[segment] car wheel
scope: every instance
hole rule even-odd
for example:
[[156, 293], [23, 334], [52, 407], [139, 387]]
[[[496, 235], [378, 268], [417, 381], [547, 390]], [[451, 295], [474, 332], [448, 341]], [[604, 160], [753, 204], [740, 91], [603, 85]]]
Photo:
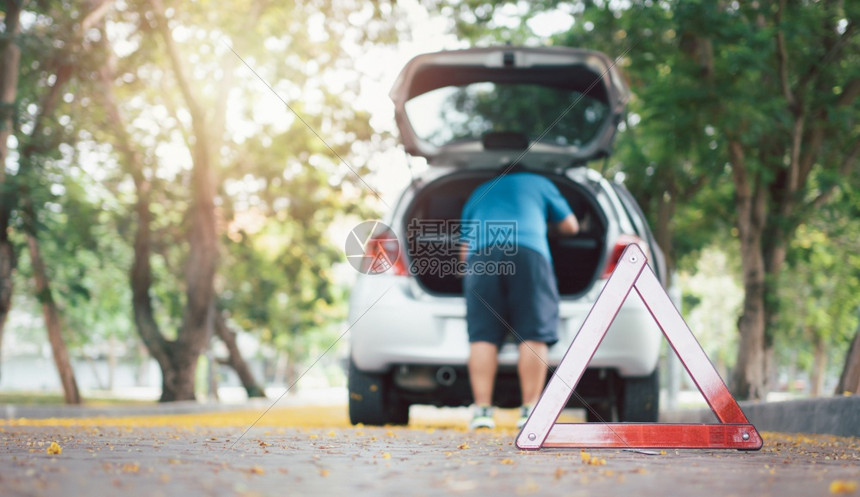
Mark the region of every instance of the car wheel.
[[618, 401], [618, 413], [621, 422], [657, 422], [659, 407], [659, 375], [656, 368], [653, 373], [647, 376], [620, 378], [620, 393]]
[[387, 384], [387, 378], [383, 375], [360, 372], [350, 358], [348, 371], [349, 415], [352, 424], [374, 425], [379, 426], [387, 424], [408, 424], [409, 410], [409, 405], [394, 396]]

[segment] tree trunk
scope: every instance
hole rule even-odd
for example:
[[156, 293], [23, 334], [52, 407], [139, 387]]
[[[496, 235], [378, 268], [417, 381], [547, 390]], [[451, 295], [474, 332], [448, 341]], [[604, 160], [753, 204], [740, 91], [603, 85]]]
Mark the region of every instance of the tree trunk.
[[16, 42], [20, 29], [20, 8], [16, 0], [6, 0], [5, 5], [5, 28], [0, 44], [0, 358], [2, 358], [2, 342], [5, 325], [11, 306], [13, 291], [13, 283], [12, 278], [16, 261], [14, 248], [9, 239], [9, 224], [11, 213], [15, 203], [12, 198], [14, 189], [8, 188], [5, 166], [8, 156], [8, 140], [13, 130], [13, 117], [15, 112], [20, 55], [20, 50]]
[[818, 397], [822, 394], [824, 382], [827, 363], [827, 347], [824, 339], [819, 333], [815, 333], [813, 363], [810, 382], [810, 395], [813, 397]]
[[218, 384], [218, 368], [219, 364], [217, 360], [215, 360], [211, 347], [211, 341], [205, 352], [207, 367], [208, 398], [215, 401], [219, 401]]
[[264, 390], [258, 385], [247, 363], [242, 356], [237, 345], [236, 338], [236, 333], [228, 327], [224, 317], [220, 312], [215, 315], [215, 332], [226, 346], [228, 350], [228, 363], [236, 372], [249, 398], [266, 398]]
[[287, 360], [285, 372], [285, 378], [286, 394], [294, 396], [298, 394], [299, 388], [297, 384], [300, 377], [300, 372], [298, 366], [298, 354], [294, 348], [289, 347], [286, 352], [286, 360]]
[[[183, 327], [179, 331], [179, 338], [173, 342], [167, 340], [161, 331], [155, 317], [151, 296], [152, 274], [150, 260], [152, 251], [151, 232], [152, 215], [150, 207], [152, 185], [143, 173], [144, 165], [141, 155], [134, 147], [113, 92], [113, 75], [108, 63], [101, 68], [99, 75], [103, 90], [101, 94], [109, 124], [116, 134], [116, 146], [122, 153], [125, 165], [134, 182], [137, 195], [135, 210], [137, 220], [134, 243], [134, 258], [130, 274], [130, 284], [132, 291], [132, 306], [137, 331], [151, 356], [157, 361], [162, 373], [162, 387], [161, 402], [184, 400], [194, 400], [194, 378], [198, 357], [209, 336], [209, 323], [205, 315], [201, 323], [198, 311], [201, 299], [198, 289], [200, 270], [190, 264], [186, 276], [195, 282], [188, 287], [188, 305], [195, 305], [195, 312], [186, 311]], [[193, 236], [190, 260], [195, 258], [195, 252], [200, 246], [199, 236]], [[188, 333], [201, 333], [204, 336], [189, 340]], [[198, 216], [192, 215], [192, 224], [196, 224]]]
[[70, 404], [81, 404], [81, 399], [65, 343], [62, 336], [60, 321], [40, 251], [37, 238], [32, 234], [28, 234], [27, 239], [35, 285], [36, 295], [42, 305], [43, 313], [54, 360], [59, 374], [64, 393], [65, 403]]
[[109, 345], [107, 359], [107, 388], [110, 392], [114, 392], [116, 371], [117, 367], [116, 340], [114, 335], [109, 335]]
[[842, 372], [835, 392], [837, 395], [848, 394], [860, 394], [860, 326], [859, 324], [846, 356]]
[[766, 202], [760, 178], [751, 178], [748, 174], [746, 161], [741, 143], [733, 140], [729, 145], [730, 158], [733, 180], [736, 192], [737, 225], [740, 237], [743, 280], [745, 295], [742, 312], [738, 322], [740, 338], [738, 344], [737, 361], [731, 378], [731, 388], [734, 395], [742, 399], [764, 399], [766, 395], [765, 388], [765, 358], [764, 354], [766, 317], [765, 308], [765, 263], [762, 254], [762, 239]]
[[[657, 222], [655, 233], [655, 238], [658, 245], [663, 249], [666, 268], [666, 274], [667, 278], [671, 278], [675, 267], [675, 255], [673, 247], [674, 230], [673, 221], [676, 208], [676, 201], [674, 192], [669, 191], [664, 193], [662, 197], [658, 199]], [[669, 285], [668, 280], [663, 284]]]
[[[40, 102], [28, 143], [24, 135], [19, 136], [20, 161], [16, 179], [20, 183], [12, 187], [5, 173], [5, 166], [8, 156], [7, 141], [13, 129], [12, 118], [14, 114], [20, 56], [16, 38], [20, 30], [19, 20], [22, 2], [7, 0], [5, 18], [6, 28], [2, 38], [2, 60], [0, 68], [0, 154], [0, 340], [11, 300], [11, 272], [14, 268], [14, 250], [9, 244], [8, 231], [12, 210], [21, 206], [36, 289], [36, 295], [42, 306], [48, 335], [67, 403], [79, 404], [81, 400], [62, 335], [59, 315], [52, 295], [49, 281], [38, 243], [36, 224], [36, 210], [29, 195], [27, 177], [33, 175], [32, 164], [33, 156], [44, 151], [39, 143], [43, 135], [44, 120], [54, 112], [62, 89], [72, 76], [73, 68], [69, 63], [62, 62], [57, 65], [53, 81]], [[82, 20], [77, 35], [82, 35], [104, 17], [108, 6], [106, 0], [98, 0], [90, 4], [92, 8]], [[77, 46], [79, 40], [74, 40], [74, 34], [68, 44]]]
[[135, 358], [136, 362], [134, 376], [135, 374], [135, 386], [141, 387], [148, 385], [148, 379], [150, 366], [149, 365], [149, 355], [148, 350], [142, 342], [139, 342], [136, 346], [136, 350], [137, 352]]
[[[47, 271], [39, 248], [37, 211], [33, 203], [30, 185], [36, 181], [32, 178], [35, 173], [32, 164], [35, 156], [45, 152], [39, 143], [43, 133], [43, 124], [46, 118], [54, 113], [62, 89], [72, 76], [72, 67], [67, 64], [57, 67], [54, 82], [41, 99], [39, 112], [34, 121], [33, 131], [29, 137], [29, 143], [23, 146], [20, 153], [20, 166], [16, 178], [20, 181], [17, 191], [16, 207], [20, 208], [23, 230], [26, 234], [31, 267], [35, 286], [35, 296], [42, 306], [45, 324], [54, 359], [64, 392], [65, 402], [69, 404], [81, 404], [81, 399], [62, 333], [62, 326], [57, 307], [54, 300]], [[19, 143], [24, 141], [19, 137]]]
[[[185, 283], [186, 287], [186, 303], [181, 327], [175, 345], [174, 356], [182, 363], [196, 363], [212, 333], [214, 306], [214, 280], [218, 255], [214, 198], [216, 194], [213, 166], [215, 151], [215, 141], [220, 137], [210, 132], [206, 109], [199, 101], [199, 97], [186, 73], [186, 68], [174, 43], [168, 20], [164, 14], [165, 9], [160, 0], [151, 0], [159, 31], [180, 90], [189, 111], [193, 133], [193, 143], [189, 144], [192, 151], [192, 201], [190, 214], [189, 255], [186, 265]], [[177, 387], [191, 383], [191, 398], [193, 398], [194, 370], [182, 367], [175, 371]], [[182, 400], [181, 392], [165, 393], [162, 397], [178, 396], [177, 400]]]
[[5, 326], [11, 307], [13, 291], [13, 274], [15, 266], [15, 255], [13, 246], [8, 238], [7, 229], [0, 230], [0, 361], [2, 361], [3, 337]]
[[[191, 206], [189, 210], [189, 251], [185, 271], [185, 306], [181, 326], [174, 342], [166, 341], [154, 317], [150, 294], [151, 281], [150, 254], [150, 184], [143, 174], [143, 163], [140, 155], [134, 148], [113, 94], [113, 73], [108, 63], [100, 72], [107, 114], [113, 128], [118, 131], [118, 141], [138, 192], [137, 212], [138, 222], [135, 244], [135, 259], [131, 274], [135, 320], [145, 345], [162, 369], [162, 401], [194, 400], [194, 383], [197, 360], [212, 336], [215, 298], [214, 281], [218, 256], [218, 241], [216, 228], [214, 163], [225, 122], [227, 94], [231, 88], [228, 70], [219, 88], [221, 98], [216, 98], [214, 109], [203, 105], [177, 49], [161, 0], [150, 0], [157, 30], [163, 42], [168, 59], [191, 118], [191, 133], [186, 135], [192, 158]], [[256, 1], [245, 18], [250, 29], [264, 6]]]
[[184, 401], [195, 400], [195, 375], [199, 353], [194, 354], [187, 350], [180, 350], [179, 347], [172, 346], [168, 349], [170, 358], [169, 368], [162, 368], [162, 393], [159, 401], [163, 402]]

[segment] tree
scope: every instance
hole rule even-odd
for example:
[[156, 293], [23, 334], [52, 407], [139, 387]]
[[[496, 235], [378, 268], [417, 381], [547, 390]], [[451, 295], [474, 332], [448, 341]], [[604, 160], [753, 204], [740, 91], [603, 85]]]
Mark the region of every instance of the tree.
[[17, 39], [20, 32], [20, 18], [21, 6], [17, 0], [6, 0], [5, 5], [5, 13], [2, 37], [0, 41], [0, 357], [2, 357], [3, 330], [11, 307], [13, 291], [13, 274], [16, 263], [14, 246], [9, 238], [9, 228], [11, 213], [13, 208], [11, 182], [7, 179], [6, 166], [9, 155], [9, 138], [13, 135], [20, 55]]
[[836, 394], [860, 394], [860, 326], [859, 324], [846, 356], [843, 370], [836, 388]]
[[188, 209], [191, 226], [188, 235], [189, 254], [187, 258], [185, 276], [185, 303], [181, 323], [174, 340], [167, 339], [159, 328], [151, 299], [152, 270], [151, 265], [151, 180], [147, 178], [145, 161], [128, 132], [112, 89], [115, 68], [110, 64], [103, 66], [99, 72], [107, 118], [114, 131], [118, 148], [122, 152], [125, 164], [133, 179], [137, 193], [137, 223], [134, 246], [134, 261], [131, 273], [133, 311], [138, 330], [147, 348], [162, 369], [162, 388], [161, 401], [194, 400], [194, 378], [198, 358], [212, 334], [214, 314], [214, 279], [217, 256], [214, 203], [215, 191], [212, 168], [212, 148], [215, 144], [205, 123], [207, 116], [201, 104], [191, 90], [190, 83], [174, 42], [161, 3], [156, 0], [150, 4], [156, 25], [147, 27], [159, 31], [182, 94], [188, 105], [192, 124], [193, 136], [188, 143], [192, 150], [191, 195]]
[[[16, 258], [15, 249], [9, 238], [11, 223], [16, 222], [26, 242], [36, 298], [40, 302], [49, 340], [67, 403], [75, 404], [81, 401], [63, 334], [63, 325], [52, 287], [50, 273], [43, 260], [39, 236], [44, 232], [41, 207], [54, 196], [47, 187], [47, 167], [60, 156], [59, 147], [65, 138], [62, 127], [50, 122], [60, 104], [63, 89], [86, 64], [85, 55], [90, 46], [86, 36], [88, 31], [105, 13], [105, 1], [91, 1], [81, 9], [63, 4], [46, 3], [32, 13], [35, 17], [31, 28], [22, 33], [19, 22], [23, 4], [9, 2], [7, 24], [10, 34], [4, 54], [4, 97], [12, 99], [5, 122], [17, 139], [17, 164], [14, 174], [8, 173], [8, 130], [3, 133], [3, 174], [0, 178], [2, 213], [0, 217], [0, 229], [3, 233], [0, 248], [0, 298], [6, 301], [0, 305], [2, 325], [11, 299], [11, 273]], [[27, 64], [27, 72], [22, 75], [16, 66], [22, 53], [8, 47], [19, 42], [27, 47], [23, 55], [34, 62]], [[19, 86], [17, 78], [27, 78], [26, 94], [16, 94], [14, 87]]]
[[[744, 310], [739, 322], [740, 339], [737, 364], [732, 379], [733, 393], [743, 398], [764, 398], [767, 391], [766, 368], [773, 337], [766, 332], [778, 313], [774, 297], [790, 240], [801, 223], [830, 200], [838, 185], [834, 178], [852, 176], [860, 151], [860, 138], [851, 123], [856, 117], [855, 104], [860, 91], [860, 77], [849, 69], [860, 42], [856, 34], [855, 16], [847, 15], [838, 4], [819, 4], [815, 9], [783, 2], [774, 9], [762, 6], [720, 12], [725, 30], [698, 31], [726, 48], [714, 71], [737, 69], [734, 78], [713, 77], [713, 89], [734, 92], [750, 91], [749, 97], [768, 103], [758, 107], [764, 111], [750, 113], [746, 98], [728, 105], [720, 128], [726, 139], [735, 190], [736, 222], [740, 238], [745, 292]], [[742, 46], [731, 40], [735, 29], [741, 29], [749, 43]], [[812, 174], [819, 174], [828, 181], [810, 182]], [[842, 30], [839, 22], [847, 19], [847, 23]], [[756, 69], [746, 67], [752, 61]]]
[[[328, 268], [313, 267], [311, 277], [284, 281], [283, 275], [291, 275], [277, 259], [262, 272], [244, 275], [249, 280], [235, 280], [231, 261], [222, 262], [224, 244], [236, 243], [221, 234], [236, 221], [236, 214], [255, 207], [235, 198], [244, 193], [244, 185], [266, 182], [266, 212], [262, 223], [294, 231], [332, 211], [325, 204], [348, 168], [336, 162], [333, 173], [314, 172], [314, 184], [299, 186], [299, 178], [287, 177], [283, 170], [294, 164], [314, 171], [320, 159], [332, 163], [330, 158], [347, 156], [355, 141], [369, 137], [367, 123], [357, 124], [356, 111], [340, 104], [352, 85], [328, 74], [344, 71], [342, 41], [359, 33], [348, 19], [355, 6], [330, 6], [323, 10], [279, 8], [264, 1], [237, 1], [230, 9], [214, 11], [208, 6], [152, 1], [134, 3], [129, 9], [116, 11], [116, 32], [130, 33], [121, 43], [135, 47], [131, 54], [115, 55], [100, 76], [108, 125], [125, 169], [135, 184], [134, 261], [131, 274], [134, 314], [139, 333], [164, 374], [162, 401], [194, 398], [193, 375], [198, 356], [215, 332], [226, 342], [232, 363], [250, 394], [262, 394], [238, 355], [228, 323], [243, 325], [242, 310], [230, 296], [236, 286], [264, 286], [270, 275], [279, 283], [294, 286], [312, 301], [326, 302], [327, 297], [313, 293], [325, 290]], [[282, 111], [273, 122], [271, 112], [258, 117], [261, 100], [277, 100], [259, 81], [257, 74], [273, 82], [273, 89], [308, 92], [313, 96]], [[307, 251], [328, 254], [332, 251], [325, 240], [326, 224], [310, 225], [308, 231], [321, 236], [304, 244], [305, 239], [289, 239], [291, 253], [305, 252], [302, 261], [315, 259]], [[296, 337], [308, 332], [303, 321], [282, 321], [265, 325], [278, 331], [289, 324]], [[326, 41], [310, 41], [305, 25], [320, 22]], [[278, 193], [280, 188], [310, 195], [298, 211], [299, 199]], [[185, 150], [170, 157], [158, 151], [160, 146]], [[315, 130], [324, 130], [327, 137], [322, 143]], [[159, 125], [141, 126], [159, 116]], [[294, 202], [286, 212], [280, 201]], [[184, 281], [175, 277], [185, 266]], [[260, 204], [260, 191], [250, 195]], [[380, 13], [374, 9], [372, 19], [379, 21]], [[182, 165], [170, 172], [171, 161]], [[239, 18], [232, 14], [238, 10], [247, 13]], [[259, 298], [271, 303], [271, 293]], [[341, 88], [330, 92], [328, 83]], [[263, 41], [248, 38], [250, 32]], [[314, 109], [306, 113], [303, 104]]]
[[[554, 37], [557, 43], [601, 48], [617, 55], [628, 73], [635, 93], [644, 88], [649, 99], [640, 102], [644, 119], [637, 125], [644, 129], [667, 119], [677, 123], [684, 146], [674, 149], [683, 159], [653, 164], [655, 181], [680, 181], [682, 188], [668, 184], [664, 198], [689, 186], [711, 185], [706, 196], [725, 202], [727, 193], [733, 209], [722, 208], [733, 225], [732, 233], [739, 238], [745, 296], [739, 328], [738, 357], [730, 385], [739, 398], [763, 398], [767, 391], [767, 362], [772, 353], [774, 320], [778, 314], [775, 293], [788, 246], [798, 226], [831, 198], [844, 183], [836, 179], [855, 176], [860, 148], [856, 125], [860, 78], [856, 72], [858, 47], [855, 3], [821, 2], [810, 4], [757, 2], [734, 4], [695, 2], [634, 3], [624, 7], [611, 2], [587, 2], [571, 5], [550, 1], [530, 10], [529, 16], [539, 9], [567, 9], [574, 15], [575, 27]], [[498, 5], [483, 3], [471, 15], [467, 11], [472, 1], [452, 6], [459, 19], [478, 15], [491, 28]], [[475, 38], [497, 36], [501, 29], [472, 29]], [[521, 27], [504, 33], [514, 40], [529, 31]], [[642, 132], [651, 140], [659, 140], [655, 132]], [[625, 168], [642, 168], [644, 164], [624, 164]], [[815, 175], [822, 181], [809, 181]], [[732, 188], [724, 189], [726, 179]]]
[[[849, 334], [855, 330], [857, 323], [857, 311], [860, 307], [860, 249], [860, 227], [855, 213], [838, 211], [847, 202], [837, 199], [830, 208], [824, 209], [813, 218], [798, 227], [796, 235], [789, 248], [778, 294], [781, 307], [793, 311], [781, 313], [775, 324], [775, 353], [790, 356], [786, 361], [799, 365], [810, 374], [810, 395], [817, 396], [824, 394], [824, 379], [834, 353], [843, 354], [842, 344], [850, 342]], [[799, 347], [798, 343], [812, 345]]]

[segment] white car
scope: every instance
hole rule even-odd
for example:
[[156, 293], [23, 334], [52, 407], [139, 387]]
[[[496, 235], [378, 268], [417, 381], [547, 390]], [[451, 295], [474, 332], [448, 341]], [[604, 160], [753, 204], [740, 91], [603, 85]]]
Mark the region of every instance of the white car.
[[[502, 165], [516, 163], [553, 180], [581, 222], [582, 230], [576, 237], [551, 240], [551, 251], [561, 299], [559, 342], [549, 349], [550, 368], [558, 365], [614, 267], [624, 247], [636, 242], [646, 251], [651, 266], [666, 286], [663, 256], [638, 205], [623, 184], [605, 179], [587, 163], [607, 157], [628, 97], [628, 90], [614, 62], [599, 52], [568, 48], [530, 48], [505, 46], [433, 53], [417, 56], [404, 67], [391, 92], [401, 139], [408, 154], [427, 158], [428, 172], [408, 186], [383, 222], [367, 226], [361, 236], [370, 237], [362, 271], [351, 294], [348, 386], [350, 422], [371, 425], [408, 423], [410, 405], [463, 406], [472, 402], [466, 366], [469, 352], [461, 278], [456, 275], [456, 252], [462, 207], [476, 186], [492, 178]], [[569, 407], [586, 407], [588, 420], [656, 421], [659, 395], [658, 359], [662, 333], [634, 291], [630, 293], [569, 402]], [[500, 407], [518, 407], [520, 396], [516, 370], [517, 350], [513, 339], [501, 348], [493, 402]]]

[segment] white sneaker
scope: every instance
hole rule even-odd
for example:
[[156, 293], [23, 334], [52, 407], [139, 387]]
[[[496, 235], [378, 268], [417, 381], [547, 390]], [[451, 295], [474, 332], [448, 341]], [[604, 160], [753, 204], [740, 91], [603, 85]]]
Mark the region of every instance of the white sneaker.
[[518, 429], [522, 429], [526, 423], [534, 407], [530, 405], [524, 405], [520, 407], [520, 416], [518, 420], [516, 425]]
[[473, 406], [473, 416], [470, 425], [470, 429], [474, 430], [481, 429], [495, 429], [495, 423], [493, 418], [494, 408], [491, 406], [477, 406]]

